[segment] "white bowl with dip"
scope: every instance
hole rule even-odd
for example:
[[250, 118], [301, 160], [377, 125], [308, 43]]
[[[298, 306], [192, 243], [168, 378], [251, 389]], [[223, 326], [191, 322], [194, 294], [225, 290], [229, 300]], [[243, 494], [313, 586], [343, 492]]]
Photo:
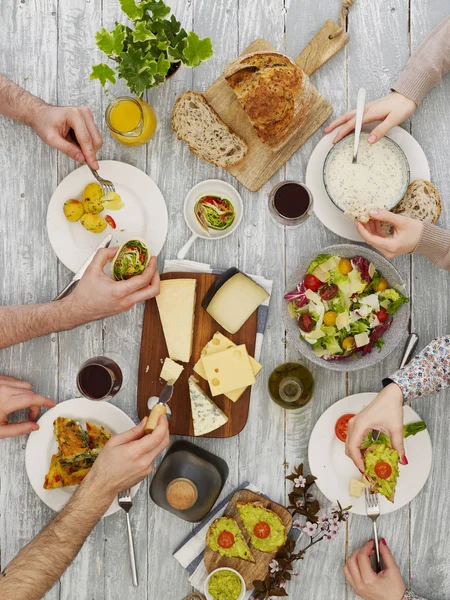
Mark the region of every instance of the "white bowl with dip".
[[227, 571], [237, 575], [241, 583], [241, 591], [239, 595], [236, 600], [242, 600], [245, 598], [246, 590], [246, 585], [244, 580], [242, 576], [239, 572], [234, 569], [227, 567], [221, 567], [223, 568], [218, 568], [211, 572], [208, 576], [205, 582], [204, 591], [207, 600], [214, 600], [214, 596], [210, 594], [209, 589], [209, 583], [213, 575], [221, 571]]
[[382, 209], [391, 210], [398, 204], [405, 194], [410, 181], [410, 169], [407, 157], [398, 144], [386, 135], [373, 145], [368, 143], [369, 132], [361, 132], [357, 162], [353, 163], [354, 132], [347, 136], [330, 149], [326, 157], [323, 169], [323, 177], [325, 188], [329, 197], [338, 209], [345, 213], [353, 210], [367, 212]]
[[[203, 181], [194, 186], [188, 193], [185, 199], [184, 206], [184, 217], [187, 224], [192, 233], [190, 238], [177, 254], [177, 259], [181, 260], [185, 258], [190, 248], [196, 239], [200, 238], [208, 240], [214, 240], [221, 239], [230, 235], [239, 227], [243, 216], [243, 201], [238, 191], [230, 184], [224, 181], [215, 179]], [[233, 223], [227, 228], [223, 230], [217, 230], [209, 229], [206, 231], [200, 224], [194, 212], [195, 207], [199, 199], [207, 195], [225, 198], [231, 202], [235, 211], [235, 217]]]

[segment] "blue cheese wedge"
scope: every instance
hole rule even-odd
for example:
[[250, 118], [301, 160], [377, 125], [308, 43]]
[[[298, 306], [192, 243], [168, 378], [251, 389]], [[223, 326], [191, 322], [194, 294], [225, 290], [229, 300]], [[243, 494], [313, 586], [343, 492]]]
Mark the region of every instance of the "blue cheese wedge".
[[228, 418], [206, 394], [200, 387], [196, 379], [191, 376], [188, 381], [190, 395], [192, 416], [195, 436], [201, 436], [211, 432], [219, 428], [228, 422]]

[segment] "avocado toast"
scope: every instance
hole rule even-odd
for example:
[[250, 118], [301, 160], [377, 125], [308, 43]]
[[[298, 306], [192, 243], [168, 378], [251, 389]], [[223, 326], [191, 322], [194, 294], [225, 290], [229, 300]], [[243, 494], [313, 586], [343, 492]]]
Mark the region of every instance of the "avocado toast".
[[212, 551], [217, 552], [222, 556], [239, 558], [247, 561], [254, 562], [254, 559], [246, 542], [242, 533], [234, 519], [225, 516], [217, 519], [210, 525], [206, 537], [206, 544]]
[[399, 462], [399, 456], [398, 452], [385, 444], [373, 444], [364, 451], [364, 456], [365, 470], [364, 474], [371, 484], [371, 491], [374, 493], [379, 493], [386, 497], [390, 502], [394, 502], [395, 491], [399, 472], [398, 464]]
[[251, 535], [251, 544], [257, 549], [263, 552], [273, 552], [279, 549], [286, 542], [287, 534], [286, 528], [279, 517], [272, 511], [266, 508], [259, 502], [237, 502], [236, 506], [238, 510], [240, 518], [246, 530]]

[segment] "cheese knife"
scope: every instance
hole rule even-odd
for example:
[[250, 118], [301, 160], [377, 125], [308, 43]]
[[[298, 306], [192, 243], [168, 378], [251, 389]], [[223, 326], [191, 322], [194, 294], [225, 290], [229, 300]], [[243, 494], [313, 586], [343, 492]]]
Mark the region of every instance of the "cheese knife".
[[89, 257], [82, 266], [73, 277], [69, 283], [58, 295], [54, 300], [55, 301], [59, 300], [63, 298], [69, 294], [84, 274], [92, 262], [98, 250], [104, 248], [108, 248], [112, 240], [112, 234], [108, 234], [102, 241], [93, 253]]
[[145, 428], [144, 433], [149, 434], [153, 432], [157, 425], [160, 416], [167, 413], [167, 404], [173, 396], [173, 382], [168, 381], [164, 387], [161, 392], [158, 400], [152, 407]]
[[[411, 360], [419, 339], [418, 335], [415, 333], [411, 333], [408, 338], [407, 341], [402, 359], [400, 363], [400, 370]], [[374, 442], [379, 438], [380, 431], [372, 430], [372, 438]]]

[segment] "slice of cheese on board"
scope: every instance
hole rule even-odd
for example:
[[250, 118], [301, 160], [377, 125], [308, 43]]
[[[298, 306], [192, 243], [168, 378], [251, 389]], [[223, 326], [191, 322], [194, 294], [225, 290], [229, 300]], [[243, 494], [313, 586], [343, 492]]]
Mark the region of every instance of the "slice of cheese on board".
[[255, 377], [252, 370], [245, 344], [227, 349], [223, 352], [203, 357], [202, 360], [203, 367], [213, 396], [224, 394], [255, 383]]
[[192, 416], [195, 436], [199, 436], [204, 435], [219, 428], [228, 422], [228, 418], [206, 394], [200, 387], [195, 379], [191, 376], [188, 381], [190, 395]]
[[240, 329], [253, 313], [270, 295], [259, 285], [242, 273], [238, 272], [229, 279], [215, 292], [206, 309], [212, 318], [227, 331], [232, 334], [236, 333]]
[[[203, 356], [207, 356], [219, 353], [237, 345], [220, 332], [216, 332], [211, 340], [203, 349], [201, 353], [201, 358], [199, 359], [194, 367], [194, 372], [204, 379], [207, 379], [202, 360]], [[238, 400], [247, 387], [243, 387], [231, 391], [225, 394], [228, 398], [234, 402]], [[256, 361], [253, 357], [249, 356], [250, 364], [255, 378], [262, 369], [262, 365]]]
[[194, 323], [196, 279], [170, 279], [161, 281], [160, 288], [160, 293], [156, 298], [159, 313], [162, 325], [169, 356], [173, 360], [178, 360], [182, 362], [189, 362], [192, 350], [192, 344]]
[[173, 385], [178, 379], [184, 369], [184, 367], [175, 362], [169, 358], [165, 358], [160, 375], [160, 378], [167, 382], [169, 382]]

